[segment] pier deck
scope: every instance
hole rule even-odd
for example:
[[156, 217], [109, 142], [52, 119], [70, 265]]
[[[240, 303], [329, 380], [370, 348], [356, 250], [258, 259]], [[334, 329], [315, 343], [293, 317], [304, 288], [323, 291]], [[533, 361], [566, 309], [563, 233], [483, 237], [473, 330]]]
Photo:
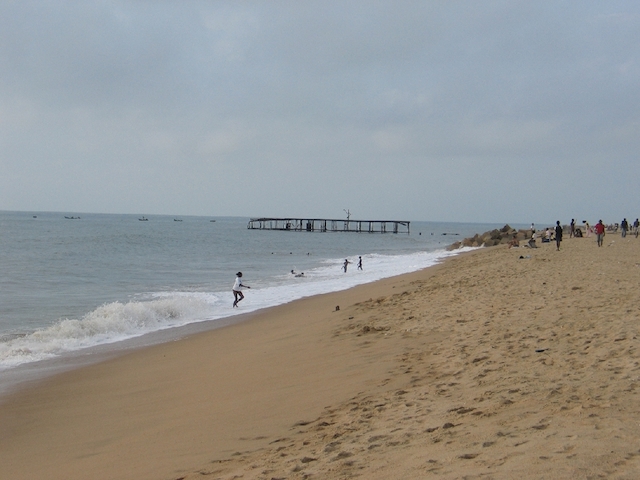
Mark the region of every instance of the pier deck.
[[248, 229], [315, 232], [344, 232], [367, 233], [410, 233], [410, 221], [386, 220], [358, 220], [303, 218], [266, 218], [251, 218], [247, 226]]

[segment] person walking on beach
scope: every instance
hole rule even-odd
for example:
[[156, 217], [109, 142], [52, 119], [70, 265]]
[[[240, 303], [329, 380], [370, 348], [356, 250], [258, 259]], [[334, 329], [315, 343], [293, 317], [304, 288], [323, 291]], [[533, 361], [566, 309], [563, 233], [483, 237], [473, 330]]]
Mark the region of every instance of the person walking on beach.
[[560, 223], [559, 219], [556, 223], [555, 232], [555, 237], [557, 249], [558, 252], [560, 249], [560, 244], [562, 240], [563, 231], [563, 227], [560, 224]]
[[626, 218], [625, 217], [621, 223], [621, 237], [624, 238], [626, 237], [628, 229], [628, 222]]
[[345, 259], [343, 266], [343, 269], [344, 273], [347, 273], [348, 264], [352, 263], [347, 260], [349, 259]]
[[601, 219], [599, 221], [594, 228], [597, 238], [597, 243], [600, 248], [602, 246], [605, 234], [605, 227]]
[[360, 255], [359, 258], [357, 266], [358, 270], [363, 270], [362, 258]]
[[640, 219], [636, 218], [636, 219], [633, 224], [633, 233], [634, 233], [636, 238], [638, 238], [639, 229], [640, 225]]
[[572, 219], [570, 225], [570, 238], [573, 238], [575, 235], [575, 219]]
[[233, 290], [234, 298], [233, 307], [237, 307], [237, 304], [245, 298], [240, 288], [252, 288], [249, 286], [242, 284], [242, 272], [238, 272], [233, 286]]

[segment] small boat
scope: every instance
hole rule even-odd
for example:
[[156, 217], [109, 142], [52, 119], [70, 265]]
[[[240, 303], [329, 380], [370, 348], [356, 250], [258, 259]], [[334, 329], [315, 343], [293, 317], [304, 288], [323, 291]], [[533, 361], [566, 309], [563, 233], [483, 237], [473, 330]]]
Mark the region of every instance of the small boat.
[[143, 216], [144, 217], [139, 218], [139, 221], [148, 221], [148, 218], [147, 218]]
[[174, 222], [182, 222], [182, 219], [178, 219], [174, 218]]
[[216, 220], [210, 220], [210, 222], [216, 222]]

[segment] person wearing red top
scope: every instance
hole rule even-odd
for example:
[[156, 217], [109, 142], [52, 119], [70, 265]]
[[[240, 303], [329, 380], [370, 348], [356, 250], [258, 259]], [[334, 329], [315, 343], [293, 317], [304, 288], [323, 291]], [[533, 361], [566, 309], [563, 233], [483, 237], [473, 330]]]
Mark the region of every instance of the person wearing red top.
[[599, 220], [599, 221], [594, 228], [595, 232], [597, 236], [597, 242], [599, 247], [602, 246], [605, 234], [605, 227], [601, 220]]

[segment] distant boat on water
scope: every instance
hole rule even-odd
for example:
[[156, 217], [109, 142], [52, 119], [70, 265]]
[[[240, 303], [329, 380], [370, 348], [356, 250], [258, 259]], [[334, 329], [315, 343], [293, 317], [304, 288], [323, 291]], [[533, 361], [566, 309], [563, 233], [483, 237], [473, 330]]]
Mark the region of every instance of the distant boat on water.
[[210, 222], [216, 222], [216, 220], [210, 220]]
[[178, 219], [174, 218], [174, 222], [182, 222], [182, 219]]
[[71, 216], [65, 216], [65, 219], [79, 219], [82, 217], [77, 216], [79, 217]]
[[143, 216], [144, 217], [139, 218], [139, 221], [148, 221], [148, 218], [147, 218]]

